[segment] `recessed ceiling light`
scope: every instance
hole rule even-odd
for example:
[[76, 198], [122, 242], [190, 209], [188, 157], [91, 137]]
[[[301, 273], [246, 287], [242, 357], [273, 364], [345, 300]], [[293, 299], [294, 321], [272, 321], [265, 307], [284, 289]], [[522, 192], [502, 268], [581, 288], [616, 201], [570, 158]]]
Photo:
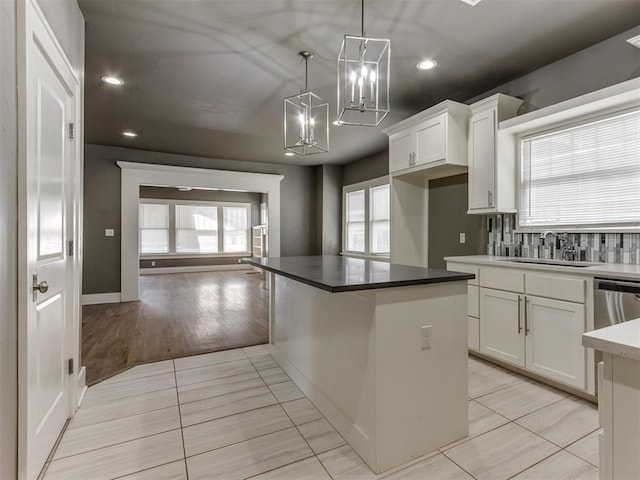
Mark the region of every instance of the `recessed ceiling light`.
[[176, 188], [180, 191], [191, 191], [192, 189], [192, 187], [184, 186], [179, 186]]
[[417, 63], [416, 68], [419, 70], [430, 70], [436, 67], [438, 63], [434, 60], [430, 59], [426, 59], [421, 61]]
[[128, 137], [136, 137], [138, 136], [137, 133], [130, 131], [126, 131], [122, 132], [122, 135]]
[[478, 4], [482, 0], [461, 0], [464, 2], [472, 6], [474, 6]]
[[293, 156], [296, 155], [292, 152], [287, 152], [286, 151], [285, 156]]
[[109, 85], [120, 86], [124, 85], [125, 82], [119, 78], [111, 76], [104, 76], [100, 78], [103, 82], [109, 84]]

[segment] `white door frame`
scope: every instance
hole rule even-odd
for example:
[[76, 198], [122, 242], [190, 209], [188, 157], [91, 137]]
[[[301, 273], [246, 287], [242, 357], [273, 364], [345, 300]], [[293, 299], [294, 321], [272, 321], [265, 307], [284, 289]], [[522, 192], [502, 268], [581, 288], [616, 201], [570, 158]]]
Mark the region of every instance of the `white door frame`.
[[31, 301], [31, 269], [28, 263], [27, 241], [29, 220], [27, 213], [28, 178], [27, 163], [28, 152], [27, 119], [28, 84], [27, 69], [31, 44], [36, 41], [56, 65], [63, 65], [65, 71], [61, 80], [73, 94], [76, 135], [71, 153], [71, 162], [65, 180], [69, 197], [66, 240], [74, 241], [74, 255], [68, 257], [68, 274], [66, 284], [68, 303], [65, 307], [68, 327], [65, 332], [64, 347], [67, 358], [73, 359], [76, 375], [70, 376], [66, 384], [68, 401], [68, 417], [73, 416], [86, 389], [83, 369], [79, 371], [78, 366], [80, 359], [81, 279], [82, 259], [81, 255], [83, 160], [83, 104], [82, 83], [35, 0], [17, 1], [18, 139], [18, 377], [18, 479], [26, 478], [27, 472], [28, 431], [27, 402], [28, 377], [27, 373], [28, 345], [28, 312]]
[[242, 190], [251, 192], [266, 193], [268, 197], [269, 239], [269, 257], [280, 257], [280, 182], [285, 177], [281, 175], [219, 170], [118, 161], [117, 164], [121, 169], [121, 301], [137, 301], [139, 297], [138, 287], [139, 271], [139, 224], [139, 191], [141, 185], [166, 186], [177, 186], [184, 185], [192, 187]]

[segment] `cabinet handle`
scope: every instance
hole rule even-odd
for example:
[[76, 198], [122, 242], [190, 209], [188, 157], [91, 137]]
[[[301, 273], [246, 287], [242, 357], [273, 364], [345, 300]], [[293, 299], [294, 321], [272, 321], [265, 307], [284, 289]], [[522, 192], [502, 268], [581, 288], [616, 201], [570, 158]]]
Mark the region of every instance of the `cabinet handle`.
[[518, 295], [518, 333], [519, 335], [522, 331], [521, 320], [521, 310], [522, 312], [521, 305], [521, 301], [522, 299], [520, 295]]
[[530, 331], [528, 323], [528, 306], [529, 302], [527, 297], [525, 295], [525, 307], [524, 311], [525, 331], [525, 336], [528, 335], [528, 334]]
[[493, 196], [491, 191], [488, 191], [488, 206], [491, 207], [493, 206]]

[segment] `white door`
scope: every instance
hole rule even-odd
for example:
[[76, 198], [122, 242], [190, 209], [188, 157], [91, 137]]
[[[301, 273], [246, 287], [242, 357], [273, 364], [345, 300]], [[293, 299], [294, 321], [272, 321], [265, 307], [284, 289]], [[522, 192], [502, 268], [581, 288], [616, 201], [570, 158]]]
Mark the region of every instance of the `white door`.
[[72, 291], [67, 284], [72, 263], [67, 254], [67, 241], [71, 238], [72, 204], [69, 197], [73, 149], [68, 134], [68, 125], [74, 121], [76, 84], [74, 74], [38, 12], [28, 0], [20, 5], [22, 26], [27, 26], [22, 40], [24, 76], [19, 79], [21, 108], [20, 135], [21, 198], [22, 202], [20, 214], [25, 226], [21, 231], [21, 276], [21, 320], [19, 369], [20, 395], [19, 458], [20, 478], [32, 479], [36, 478], [70, 414], [70, 393], [67, 360], [70, 348], [68, 344], [72, 303], [68, 297]]
[[469, 159], [469, 210], [488, 208], [495, 205], [494, 199], [495, 175], [495, 151], [496, 109], [494, 108], [473, 115], [470, 120]]
[[576, 387], [582, 389], [586, 388], [586, 350], [582, 345], [581, 339], [585, 329], [585, 310], [584, 305], [563, 301], [527, 296], [526, 309], [528, 331], [526, 335], [526, 368], [542, 375]]
[[522, 309], [523, 296], [515, 293], [484, 288], [480, 288], [480, 351], [485, 354], [515, 365], [524, 367], [525, 363], [524, 332]]

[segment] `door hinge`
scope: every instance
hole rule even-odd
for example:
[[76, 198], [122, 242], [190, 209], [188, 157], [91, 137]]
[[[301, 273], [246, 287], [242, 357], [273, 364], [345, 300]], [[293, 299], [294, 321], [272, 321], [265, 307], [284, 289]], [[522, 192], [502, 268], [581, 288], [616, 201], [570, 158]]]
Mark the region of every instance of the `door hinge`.
[[72, 358], [71, 357], [68, 361], [68, 374], [71, 375], [74, 373], [74, 359]]
[[73, 256], [74, 254], [74, 242], [73, 240], [69, 240], [68, 243], [68, 256]]
[[74, 123], [69, 123], [69, 139], [74, 139], [75, 137], [75, 127]]

